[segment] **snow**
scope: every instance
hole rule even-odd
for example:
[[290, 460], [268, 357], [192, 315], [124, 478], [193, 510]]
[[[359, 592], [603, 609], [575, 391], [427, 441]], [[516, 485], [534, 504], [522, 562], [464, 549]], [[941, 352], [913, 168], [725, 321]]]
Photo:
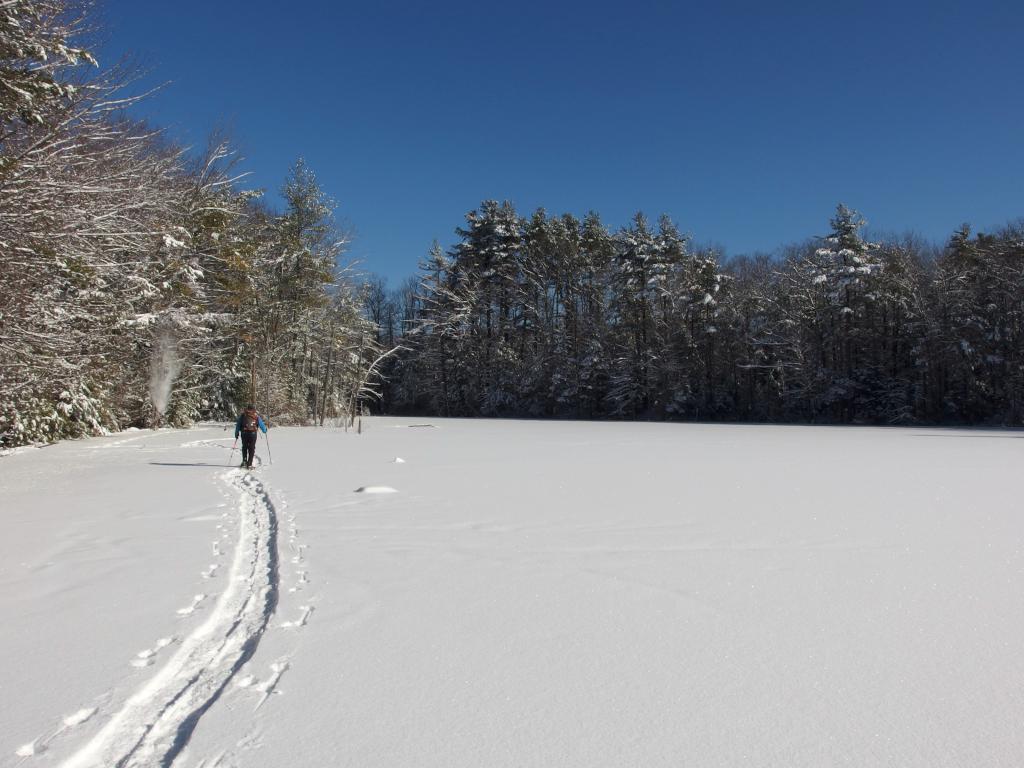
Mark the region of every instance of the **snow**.
[[0, 458], [38, 450], [41, 448], [47, 447], [48, 444], [29, 444], [31, 445], [20, 446], [13, 448], [6, 448], [0, 449]]
[[355, 493], [378, 494], [382, 494], [397, 493], [397, 490], [388, 486], [366, 486], [356, 489]]
[[[0, 765], [48, 766], [132, 765], [219, 766], [622, 766], [1018, 765], [1024, 752], [1024, 661], [1018, 652], [1024, 619], [1017, 607], [1024, 582], [1023, 524], [1015, 506], [1021, 433], [1006, 431], [440, 420], [427, 430], [408, 420], [373, 418], [355, 430], [271, 429], [274, 459], [252, 472], [227, 467], [233, 433], [221, 426], [126, 433], [9, 455], [0, 460], [0, 566], [4, 689], [0, 702]], [[384, 486], [396, 494], [352, 493]]]
[[81, 709], [75, 713], [64, 718], [63, 721], [64, 725], [68, 727], [75, 727], [89, 720], [96, 712], [98, 708], [93, 707]]

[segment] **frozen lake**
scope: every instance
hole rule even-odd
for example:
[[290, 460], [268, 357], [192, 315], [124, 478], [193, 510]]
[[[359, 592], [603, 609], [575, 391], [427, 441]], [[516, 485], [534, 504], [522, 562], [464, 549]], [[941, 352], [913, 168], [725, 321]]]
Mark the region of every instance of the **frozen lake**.
[[327, 766], [780, 766], [1018, 766], [1024, 763], [1024, 612], [1024, 520], [1018, 503], [1024, 432], [911, 429], [392, 419], [366, 419], [362, 435], [335, 429], [271, 429], [272, 467], [261, 437], [262, 466], [250, 474], [227, 467], [232, 434], [214, 425], [186, 431], [136, 432], [24, 451], [0, 459], [2, 662], [0, 765]]

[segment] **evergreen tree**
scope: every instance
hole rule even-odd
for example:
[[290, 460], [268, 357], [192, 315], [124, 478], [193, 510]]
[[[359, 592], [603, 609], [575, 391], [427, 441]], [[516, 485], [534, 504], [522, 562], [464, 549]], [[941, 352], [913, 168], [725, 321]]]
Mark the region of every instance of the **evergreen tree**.
[[423, 270], [415, 330], [407, 337], [411, 351], [395, 364], [401, 375], [394, 406], [450, 415], [516, 415], [826, 421], [841, 423], [908, 423], [921, 420], [1020, 420], [1019, 388], [1024, 372], [1019, 296], [1022, 286], [1021, 227], [972, 239], [966, 230], [957, 235], [933, 270], [924, 258], [926, 249], [911, 237], [877, 244], [862, 239], [863, 218], [840, 204], [827, 237], [790, 248], [780, 262], [766, 256], [734, 259], [724, 266], [714, 249], [695, 249], [665, 216], [654, 231], [639, 213], [630, 225], [611, 236], [596, 215], [551, 217], [542, 208], [521, 222], [509, 204], [486, 203], [469, 215], [459, 243], [446, 255], [436, 245]]
[[653, 280], [656, 286], [663, 277], [657, 259], [657, 245], [646, 218], [638, 212], [630, 225], [619, 232], [615, 239], [615, 253], [611, 276], [610, 331], [612, 350], [612, 367], [609, 390], [610, 413], [619, 416], [635, 417], [648, 414], [653, 401], [652, 367], [656, 353], [654, 319], [651, 303], [652, 290], [649, 283]]

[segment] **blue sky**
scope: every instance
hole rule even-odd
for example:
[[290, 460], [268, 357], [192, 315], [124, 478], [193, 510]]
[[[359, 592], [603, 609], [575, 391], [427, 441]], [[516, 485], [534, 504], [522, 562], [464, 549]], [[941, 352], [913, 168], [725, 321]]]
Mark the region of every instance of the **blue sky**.
[[103, 0], [104, 64], [132, 52], [168, 87], [139, 111], [183, 142], [201, 147], [211, 128], [226, 124], [245, 158], [249, 185], [276, 191], [296, 157], [305, 157], [357, 236], [349, 254], [394, 285], [413, 273], [434, 238], [449, 246], [465, 213], [487, 198], [512, 200], [523, 215], [542, 205], [551, 213], [596, 211], [615, 229], [639, 209], [653, 218], [664, 211], [699, 242], [719, 244], [730, 254], [768, 250], [824, 231], [838, 201], [860, 210], [875, 231], [912, 231], [941, 242], [964, 220], [984, 231], [1024, 215], [1024, 99], [1019, 98], [1024, 76], [1024, 4], [1016, 2], [760, 3], [583, 2], [435, 3], [230, 0], [177, 0], [173, 3]]

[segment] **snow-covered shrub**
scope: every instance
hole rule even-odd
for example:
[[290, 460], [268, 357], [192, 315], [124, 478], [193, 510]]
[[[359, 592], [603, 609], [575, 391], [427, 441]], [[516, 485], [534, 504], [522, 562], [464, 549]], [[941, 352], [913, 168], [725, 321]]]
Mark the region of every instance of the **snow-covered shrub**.
[[9, 395], [0, 400], [0, 446], [7, 448], [28, 444], [52, 442], [62, 439], [104, 434], [118, 427], [116, 416], [104, 405], [103, 392], [94, 392], [86, 383], [80, 383], [76, 386], [51, 394], [35, 391]]

